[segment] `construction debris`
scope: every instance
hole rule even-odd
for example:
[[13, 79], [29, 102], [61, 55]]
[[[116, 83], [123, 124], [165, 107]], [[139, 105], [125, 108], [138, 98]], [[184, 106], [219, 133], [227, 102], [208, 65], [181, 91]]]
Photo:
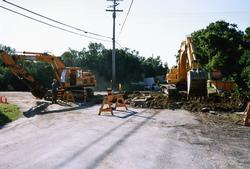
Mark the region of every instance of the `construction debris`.
[[180, 109], [184, 109], [195, 114], [199, 118], [197, 119], [201, 119], [207, 123], [225, 123], [223, 122], [234, 124], [245, 124], [249, 124], [250, 120], [250, 111], [248, 116], [242, 114], [246, 105], [245, 101], [242, 99], [229, 93], [223, 93], [219, 94], [215, 93], [214, 94], [210, 94], [208, 98], [187, 100], [187, 93], [183, 92], [179, 92], [176, 98], [173, 99], [164, 93], [158, 92], [142, 92], [136, 92], [126, 95], [127, 99], [127, 103], [134, 107], [140, 108], [161, 109], [173, 109], [171, 110]]
[[216, 93], [211, 95], [207, 98], [203, 99], [197, 99], [187, 100], [186, 98], [186, 94], [184, 93], [180, 93], [174, 100], [167, 95], [163, 93], [159, 92], [138, 92], [130, 94], [126, 97], [128, 97], [127, 102], [131, 105], [135, 107], [145, 108], [166, 109], [164, 108], [173, 109], [182, 109], [180, 108], [193, 112], [231, 112], [242, 111], [244, 108], [244, 100], [235, 96], [231, 95], [230, 93], [216, 94]]
[[144, 108], [164, 109], [166, 108], [173, 109], [181, 108], [178, 102], [174, 102], [167, 95], [160, 92], [136, 92], [132, 94], [130, 94], [126, 97], [128, 97], [127, 102], [131, 105], [135, 107]]
[[242, 111], [244, 108], [244, 100], [236, 96], [234, 96], [229, 93], [224, 93], [222, 94], [216, 94], [210, 95], [207, 99], [201, 100], [192, 100], [185, 102], [182, 108], [192, 112], [198, 112], [202, 111], [209, 112], [213, 111], [218, 112], [233, 112]]

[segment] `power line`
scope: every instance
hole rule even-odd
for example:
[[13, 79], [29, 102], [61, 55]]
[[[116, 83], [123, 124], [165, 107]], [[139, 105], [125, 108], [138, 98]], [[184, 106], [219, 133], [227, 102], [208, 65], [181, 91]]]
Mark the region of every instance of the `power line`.
[[121, 44], [116, 41], [115, 42], [116, 44], [122, 48], [123, 48]]
[[103, 41], [110, 42], [110, 40], [101, 39], [85, 35], [75, 32], [62, 28], [58, 26], [53, 25], [48, 23], [34, 18], [21, 13], [8, 8], [4, 7], [0, 5], [0, 8], [7, 10], [14, 13], [30, 19], [46, 25], [49, 26], [50, 26], [57, 29], [70, 33], [81, 36], [86, 37], [92, 39]]
[[25, 8], [11, 2], [4, 0], [3, 1], [5, 2], [16, 7], [31, 13], [43, 18], [47, 19], [54, 22], [70, 28], [74, 29], [78, 31], [84, 32], [84, 33], [93, 35], [105, 38], [112, 39], [111, 37], [106, 36], [99, 34], [91, 32], [84, 30], [81, 29], [67, 24], [56, 20], [45, 16], [38, 13]]
[[129, 14], [134, 1], [135, 0], [132, 0], [130, 4], [130, 6], [127, 13], [121, 28], [117, 38], [118, 39], [122, 31], [127, 20], [127, 18]]

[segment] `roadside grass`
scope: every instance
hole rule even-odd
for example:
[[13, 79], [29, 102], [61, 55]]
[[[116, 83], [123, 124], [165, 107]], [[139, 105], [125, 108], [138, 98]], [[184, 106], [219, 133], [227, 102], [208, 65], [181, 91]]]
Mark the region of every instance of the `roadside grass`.
[[0, 126], [6, 125], [5, 124], [15, 120], [17, 119], [21, 116], [21, 112], [19, 108], [15, 105], [9, 104], [0, 104]]

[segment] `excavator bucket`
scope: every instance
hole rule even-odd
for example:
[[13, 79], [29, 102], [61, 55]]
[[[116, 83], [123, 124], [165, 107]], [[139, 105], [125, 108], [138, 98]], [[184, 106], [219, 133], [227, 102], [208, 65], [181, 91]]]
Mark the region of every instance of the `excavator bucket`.
[[202, 69], [191, 69], [191, 70], [187, 72], [187, 89], [188, 97], [207, 97], [208, 92], [207, 91], [207, 72]]

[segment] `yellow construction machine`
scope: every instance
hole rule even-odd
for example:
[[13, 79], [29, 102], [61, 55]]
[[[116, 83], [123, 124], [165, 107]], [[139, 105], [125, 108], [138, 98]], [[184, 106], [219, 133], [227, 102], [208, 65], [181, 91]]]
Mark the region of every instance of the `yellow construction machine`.
[[166, 76], [166, 80], [168, 84], [172, 84], [176, 85], [177, 89], [182, 90], [184, 89], [188, 91], [187, 92], [188, 97], [198, 97], [207, 96], [207, 73], [200, 65], [194, 53], [194, 48], [192, 44], [192, 40], [191, 37], [187, 37], [186, 40], [181, 43], [181, 46], [179, 52], [179, 59], [177, 67], [170, 69], [169, 73]]
[[92, 91], [92, 87], [96, 86], [96, 81], [95, 77], [91, 72], [87, 71], [87, 72], [78, 67], [66, 67], [64, 63], [57, 56], [51, 55], [47, 53], [25, 52], [21, 54], [15, 54], [11, 55], [4, 51], [0, 51], [0, 57], [6, 67], [10, 69], [13, 74], [24, 81], [30, 89], [32, 93], [35, 97], [42, 98], [48, 97], [49, 93], [47, 89], [40, 84], [25, 68], [21, 66], [18, 62], [23, 60], [38, 61], [44, 62], [49, 64], [52, 66], [57, 83], [59, 88], [58, 92], [59, 98], [65, 99], [71, 97], [73, 101], [76, 98], [82, 98], [87, 95], [87, 90], [88, 91]]

